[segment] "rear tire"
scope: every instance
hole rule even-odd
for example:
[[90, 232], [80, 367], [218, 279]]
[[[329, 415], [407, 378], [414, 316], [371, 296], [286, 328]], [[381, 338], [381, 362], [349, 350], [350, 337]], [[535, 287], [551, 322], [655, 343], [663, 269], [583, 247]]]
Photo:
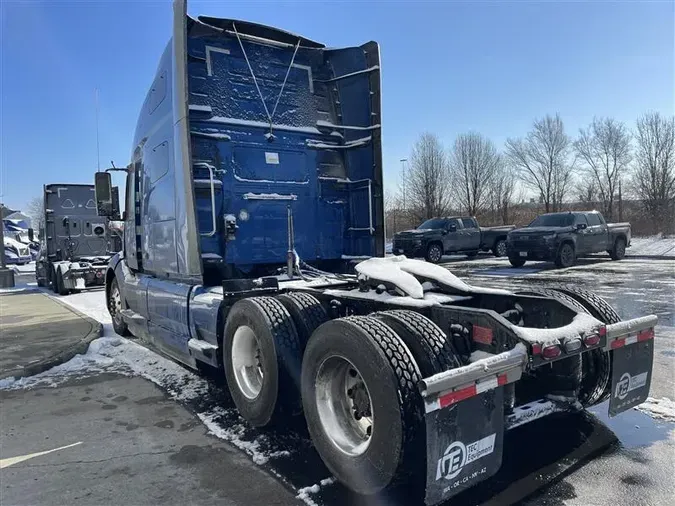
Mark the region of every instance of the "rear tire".
[[288, 415], [300, 412], [299, 389], [301, 366], [300, 339], [290, 314], [279, 301], [271, 297], [254, 297], [240, 300], [234, 304], [227, 315], [223, 336], [223, 361], [228, 388], [241, 416], [253, 426], [261, 427], [273, 424], [281, 419], [284, 414]]
[[441, 261], [443, 253], [443, 247], [438, 243], [433, 243], [428, 246], [427, 251], [425, 257], [426, 261], [437, 264]]
[[526, 262], [526, 260], [522, 259], [523, 258], [509, 256], [509, 261], [510, 263], [513, 267], [518, 268], [524, 266]]
[[307, 424], [313, 444], [329, 470], [348, 488], [360, 494], [372, 495], [423, 473], [425, 468], [425, 455], [422, 399], [415, 386], [421, 378], [419, 370], [408, 349], [398, 335], [380, 320], [372, 317], [353, 316], [329, 321], [317, 329], [308, 343], [303, 362], [302, 379], [302, 398]]
[[316, 297], [308, 293], [298, 292], [291, 292], [275, 297], [286, 309], [290, 315], [295, 325], [300, 342], [300, 353], [303, 354], [307, 343], [312, 334], [317, 328], [328, 320], [328, 316], [325, 309]]
[[622, 260], [625, 256], [626, 244], [626, 240], [620, 237], [615, 240], [612, 250], [610, 252], [610, 256], [612, 260]]
[[574, 247], [569, 243], [563, 243], [558, 250], [555, 259], [555, 265], [560, 268], [565, 268], [573, 266], [575, 264], [576, 258]]
[[428, 377], [440, 372], [459, 367], [461, 364], [445, 333], [432, 321], [420, 314], [409, 310], [394, 310], [375, 313], [371, 315], [382, 321], [398, 335], [408, 348], [416, 362], [423, 377]]
[[507, 247], [506, 240], [502, 239], [499, 239], [495, 244], [492, 250], [493, 253], [495, 257], [503, 257], [507, 255]]
[[[579, 397], [580, 402], [585, 406], [593, 406], [606, 400], [611, 394], [611, 354], [598, 348], [582, 355], [582, 382]], [[606, 324], [621, 322], [620, 316], [606, 300], [589, 291], [572, 286], [552, 288], [572, 298], [584, 307], [586, 311], [592, 316]]]
[[59, 295], [64, 296], [69, 295], [70, 293], [70, 289], [65, 288], [65, 287], [62, 274], [59, 270], [56, 273], [56, 279], [57, 291]]

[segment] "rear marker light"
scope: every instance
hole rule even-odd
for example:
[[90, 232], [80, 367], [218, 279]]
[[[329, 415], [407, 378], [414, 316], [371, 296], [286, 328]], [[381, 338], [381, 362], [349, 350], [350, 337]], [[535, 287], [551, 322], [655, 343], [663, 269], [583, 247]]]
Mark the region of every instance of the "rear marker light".
[[543, 348], [542, 352], [542, 356], [546, 359], [550, 359], [555, 358], [561, 355], [562, 351], [558, 345], [553, 345]]
[[534, 355], [538, 355], [541, 354], [542, 349], [540, 344], [533, 344], [532, 347], [532, 352]]
[[599, 343], [601, 338], [600, 335], [591, 335], [584, 338], [584, 342], [587, 347], [590, 347], [595, 346]]
[[599, 328], [598, 331], [599, 336], [602, 337], [606, 336], [606, 332], [607, 332], [606, 326], [603, 326]]

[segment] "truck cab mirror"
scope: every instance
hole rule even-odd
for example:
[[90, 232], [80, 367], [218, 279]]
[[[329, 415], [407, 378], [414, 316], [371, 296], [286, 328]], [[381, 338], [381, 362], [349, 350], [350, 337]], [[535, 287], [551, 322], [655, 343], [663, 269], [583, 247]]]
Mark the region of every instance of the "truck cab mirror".
[[585, 230], [587, 228], [587, 224], [583, 223], [578, 223], [576, 226], [577, 230]]
[[452, 225], [448, 225], [447, 230], [449, 232], [456, 232], [457, 230], [457, 226], [454, 224], [450, 224]]
[[28, 235], [29, 241], [33, 242], [34, 240], [34, 230], [31, 228], [29, 228], [28, 231]]
[[108, 217], [114, 215], [113, 192], [110, 172], [95, 172], [95, 195], [98, 215]]

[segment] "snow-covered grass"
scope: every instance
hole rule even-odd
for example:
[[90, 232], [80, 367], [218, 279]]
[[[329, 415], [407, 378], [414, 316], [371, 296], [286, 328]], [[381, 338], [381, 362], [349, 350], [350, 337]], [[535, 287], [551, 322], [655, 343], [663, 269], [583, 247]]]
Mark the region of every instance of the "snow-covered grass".
[[631, 245], [626, 251], [626, 256], [662, 256], [675, 258], [675, 236], [664, 236], [660, 233], [659, 235], [648, 237], [633, 237], [631, 240]]

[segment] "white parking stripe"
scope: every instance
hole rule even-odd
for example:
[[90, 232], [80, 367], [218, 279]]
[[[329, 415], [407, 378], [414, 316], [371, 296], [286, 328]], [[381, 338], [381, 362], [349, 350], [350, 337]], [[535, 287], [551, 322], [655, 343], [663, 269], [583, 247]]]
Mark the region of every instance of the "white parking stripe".
[[76, 446], [82, 444], [82, 442], [78, 442], [69, 445], [45, 451], [19, 456], [4, 459], [0, 459], [0, 469], [2, 469], [27, 460], [61, 450]]

